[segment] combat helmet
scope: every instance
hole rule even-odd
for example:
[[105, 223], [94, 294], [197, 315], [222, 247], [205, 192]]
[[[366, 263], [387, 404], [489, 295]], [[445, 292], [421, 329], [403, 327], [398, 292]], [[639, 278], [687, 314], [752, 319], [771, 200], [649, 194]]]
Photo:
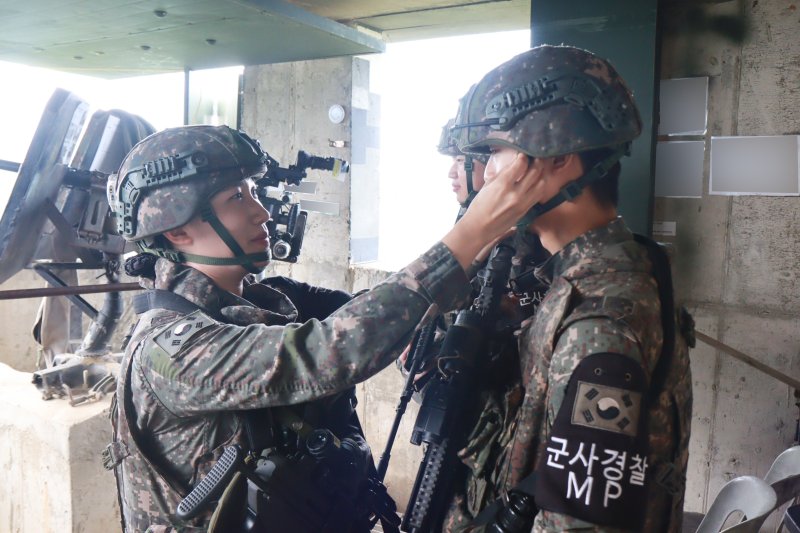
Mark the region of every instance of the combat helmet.
[[465, 153], [458, 147], [457, 139], [454, 135], [453, 127], [455, 124], [455, 118], [446, 121], [448, 122], [443, 126], [438, 145], [437, 150], [440, 154], [448, 156], [455, 157], [462, 155], [467, 155], [480, 161], [485, 164], [488, 162], [489, 154], [481, 153]]
[[[181, 263], [189, 261], [215, 265], [242, 265], [251, 272], [261, 271], [252, 264], [270, 260], [270, 252], [246, 254], [218, 219], [211, 206], [211, 199], [216, 193], [249, 177], [260, 178], [267, 170], [267, 157], [256, 141], [242, 132], [223, 126], [198, 125], [167, 129], [144, 138], [126, 155], [117, 173], [109, 177], [107, 191], [109, 204], [116, 217], [118, 232], [125, 240], [136, 243], [140, 251]], [[231, 258], [216, 258], [184, 253], [158, 245], [156, 237], [167, 231], [183, 226], [198, 214], [210, 224], [235, 255]]]
[[535, 158], [543, 158], [603, 148], [609, 149], [610, 155], [588, 170], [583, 176], [568, 184], [553, 198], [542, 204], [536, 204], [519, 224], [527, 226], [537, 216], [578, 195], [585, 186], [603, 177], [618, 160], [629, 152], [631, 141], [641, 133], [641, 119], [630, 91], [624, 81], [609, 62], [585, 50], [569, 46], [541, 45], [518, 55], [487, 73], [462, 100], [453, 128], [453, 136], [463, 152], [488, 154], [492, 146], [513, 148]]
[[455, 138], [453, 135], [453, 126], [456, 119], [450, 119], [443, 127], [437, 149], [440, 154], [452, 157], [464, 156], [464, 168], [466, 176], [467, 196], [461, 206], [468, 206], [477, 193], [474, 188], [473, 171], [474, 173], [474, 164], [473, 160], [479, 160], [484, 166], [488, 162], [489, 154], [474, 154], [462, 152], [458, 146]]

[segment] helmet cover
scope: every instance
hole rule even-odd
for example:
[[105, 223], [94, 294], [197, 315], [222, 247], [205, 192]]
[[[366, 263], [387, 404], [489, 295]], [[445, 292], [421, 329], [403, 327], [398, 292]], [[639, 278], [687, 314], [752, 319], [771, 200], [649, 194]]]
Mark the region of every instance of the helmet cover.
[[189, 222], [217, 192], [248, 177], [259, 177], [266, 172], [267, 157], [256, 141], [242, 132], [223, 126], [198, 125], [166, 129], [149, 136], [138, 143], [125, 157], [118, 172], [109, 177], [107, 192], [109, 203], [116, 217], [119, 232], [127, 241], [139, 241], [179, 227]]
[[588, 51], [569, 46], [541, 45], [518, 55], [487, 73], [463, 98], [452, 131], [460, 150], [470, 153], [489, 153], [489, 146], [508, 146], [533, 157], [550, 157], [600, 148], [624, 145], [637, 137], [642, 129], [641, 119], [630, 91], [624, 81], [609, 62]]

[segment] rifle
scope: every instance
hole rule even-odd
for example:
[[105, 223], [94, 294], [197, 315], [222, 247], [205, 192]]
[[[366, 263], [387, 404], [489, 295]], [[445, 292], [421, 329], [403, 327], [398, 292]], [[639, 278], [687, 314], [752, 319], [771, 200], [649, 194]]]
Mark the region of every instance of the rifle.
[[416, 376], [431, 358], [431, 349], [436, 329], [436, 322], [420, 328], [411, 344], [415, 347], [409, 355], [405, 367], [408, 372], [402, 393], [396, 409], [396, 414], [383, 452], [380, 457], [377, 469], [378, 478], [382, 482], [387, 471], [392, 449], [399, 427], [402, 418], [414, 392]]
[[469, 429], [472, 401], [481, 372], [489, 360], [490, 335], [496, 322], [501, 299], [506, 290], [514, 249], [509, 238], [494, 247], [486, 267], [478, 273], [481, 289], [471, 307], [458, 313], [455, 323], [447, 330], [438, 359], [438, 369], [427, 386], [411, 438], [412, 445], [427, 444], [401, 526], [401, 530], [413, 533], [426, 533], [440, 530], [458, 461], [456, 454], [463, 446]]

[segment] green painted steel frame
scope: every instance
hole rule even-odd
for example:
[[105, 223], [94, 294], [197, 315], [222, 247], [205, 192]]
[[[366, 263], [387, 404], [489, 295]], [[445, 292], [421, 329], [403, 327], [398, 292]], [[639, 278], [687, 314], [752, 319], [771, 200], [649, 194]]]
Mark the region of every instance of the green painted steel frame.
[[646, 235], [651, 235], [654, 192], [656, 121], [658, 44], [657, 25], [658, 0], [556, 0], [531, 0], [531, 14], [532, 46], [543, 44], [565, 44], [584, 48], [610, 60], [626, 81], [633, 92], [643, 120], [643, 134], [633, 143], [632, 156], [624, 159], [620, 181], [620, 212], [634, 231]]

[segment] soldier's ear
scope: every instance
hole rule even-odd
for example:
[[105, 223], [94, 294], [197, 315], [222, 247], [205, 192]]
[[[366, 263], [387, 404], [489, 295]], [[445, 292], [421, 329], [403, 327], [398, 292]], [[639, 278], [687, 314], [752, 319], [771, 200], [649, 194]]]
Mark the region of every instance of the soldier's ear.
[[170, 242], [173, 245], [183, 246], [191, 244], [193, 241], [192, 237], [187, 232], [184, 227], [180, 227], [172, 230], [167, 231], [163, 233], [164, 238]]
[[583, 173], [583, 167], [580, 157], [575, 153], [556, 156], [552, 158], [552, 170], [555, 172], [567, 175], [571, 179], [581, 176]]

